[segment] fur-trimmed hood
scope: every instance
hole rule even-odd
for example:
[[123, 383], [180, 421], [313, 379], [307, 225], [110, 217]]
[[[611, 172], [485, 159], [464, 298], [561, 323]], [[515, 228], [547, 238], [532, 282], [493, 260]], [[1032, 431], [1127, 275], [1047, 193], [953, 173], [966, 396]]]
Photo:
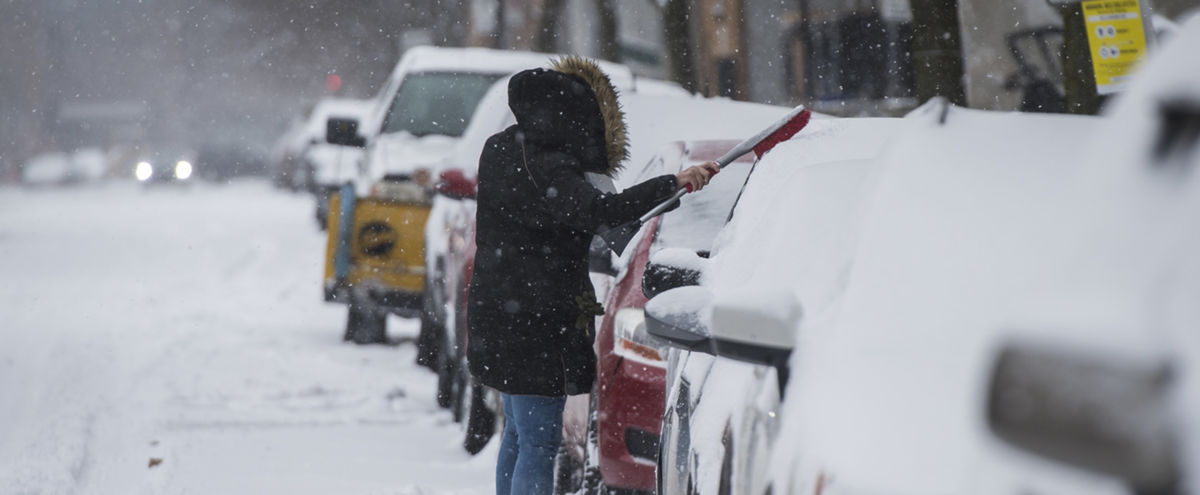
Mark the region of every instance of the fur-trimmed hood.
[[612, 176], [622, 167], [622, 162], [628, 158], [628, 139], [625, 121], [616, 90], [607, 76], [594, 62], [578, 56], [567, 56], [551, 61], [551, 71], [542, 68], [523, 71], [513, 76], [509, 83], [509, 102], [524, 140], [540, 146], [567, 152], [578, 157], [585, 171]]

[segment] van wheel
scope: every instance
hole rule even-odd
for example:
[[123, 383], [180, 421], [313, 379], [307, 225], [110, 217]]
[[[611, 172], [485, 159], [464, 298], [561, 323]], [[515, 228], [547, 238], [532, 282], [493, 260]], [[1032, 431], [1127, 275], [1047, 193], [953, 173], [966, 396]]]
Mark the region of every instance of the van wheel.
[[487, 405], [485, 396], [487, 392], [483, 385], [471, 380], [469, 387], [470, 404], [468, 416], [466, 422], [466, 433], [464, 441], [464, 447], [467, 452], [473, 455], [481, 452], [495, 433], [496, 415]]
[[353, 342], [361, 345], [386, 343], [386, 321], [387, 313], [361, 304], [351, 304], [349, 308], [344, 340]]

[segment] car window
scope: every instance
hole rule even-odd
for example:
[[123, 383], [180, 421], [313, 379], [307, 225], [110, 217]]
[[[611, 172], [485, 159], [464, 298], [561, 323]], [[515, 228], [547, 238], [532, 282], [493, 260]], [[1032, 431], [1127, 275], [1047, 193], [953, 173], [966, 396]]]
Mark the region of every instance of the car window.
[[457, 137], [462, 135], [477, 105], [492, 84], [504, 75], [496, 74], [437, 72], [409, 74], [400, 87], [388, 111], [382, 131], [384, 134], [405, 131], [417, 136], [436, 134]]
[[[670, 247], [684, 248], [695, 251], [707, 251], [711, 249], [714, 239], [725, 223], [732, 207], [751, 167], [751, 163], [735, 162], [721, 171], [700, 193], [685, 195], [679, 208], [664, 214], [655, 241], [654, 250]], [[689, 161], [688, 166], [702, 163]]]

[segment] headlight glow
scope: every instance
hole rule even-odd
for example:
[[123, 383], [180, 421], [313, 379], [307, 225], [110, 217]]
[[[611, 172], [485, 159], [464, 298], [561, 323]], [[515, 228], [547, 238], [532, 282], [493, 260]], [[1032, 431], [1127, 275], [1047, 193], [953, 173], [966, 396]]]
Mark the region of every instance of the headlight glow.
[[141, 161], [136, 165], [135, 170], [135, 177], [140, 181], [144, 181], [148, 180], [152, 177], [153, 173], [153, 168], [150, 163], [145, 161]]
[[186, 180], [192, 175], [193, 169], [192, 165], [187, 161], [181, 160], [176, 163], [174, 172], [176, 179], [181, 180]]

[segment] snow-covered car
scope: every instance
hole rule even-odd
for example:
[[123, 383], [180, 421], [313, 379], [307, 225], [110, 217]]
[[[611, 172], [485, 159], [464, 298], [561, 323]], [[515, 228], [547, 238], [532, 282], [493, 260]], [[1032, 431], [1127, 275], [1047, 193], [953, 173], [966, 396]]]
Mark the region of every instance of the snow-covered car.
[[[772, 470], [775, 493], [810, 493], [817, 484], [832, 492], [943, 493], [1187, 493], [1173, 484], [1180, 468], [1171, 438], [1185, 436], [1197, 416], [1195, 406], [1174, 409], [1165, 398], [1171, 394], [1187, 395], [1183, 383], [1159, 373], [1171, 364], [1187, 370], [1195, 363], [1195, 337], [1178, 326], [1189, 319], [1172, 319], [1171, 302], [1196, 286], [1181, 273], [1195, 264], [1196, 216], [1182, 210], [1200, 198], [1194, 185], [1148, 159], [1154, 153], [1124, 137], [1142, 155], [1110, 149], [1109, 157], [1087, 153], [1097, 126], [1113, 123], [1070, 122], [1078, 118], [1026, 119], [1022, 122], [953, 109], [943, 127], [933, 118], [889, 155], [869, 214], [860, 231], [860, 246], [836, 315], [808, 325], [791, 361], [796, 368], [783, 410]], [[1010, 135], [1017, 128], [1025, 129], [1021, 147], [1002, 146], [991, 139], [996, 131]]]
[[[752, 161], [752, 155], [744, 155], [715, 177], [702, 194], [685, 197], [680, 207], [647, 223], [632, 243], [630, 255], [621, 257], [613, 268], [618, 272], [605, 301], [605, 314], [597, 328], [596, 343], [598, 358], [596, 393], [592, 403], [586, 453], [589, 471], [582, 476], [582, 483], [590, 489], [601, 487], [652, 492], [654, 488], [654, 466], [658, 456], [657, 445], [663, 410], [665, 383], [665, 350], [646, 335], [642, 319], [642, 309], [646, 301], [641, 282], [643, 272], [652, 253], [668, 248], [707, 253], [717, 232], [725, 222]], [[638, 180], [676, 173], [690, 166], [717, 159], [738, 142], [733, 140], [701, 140], [672, 142], [650, 161], [637, 176]]]
[[[330, 119], [328, 141], [332, 144], [365, 147], [356, 180], [338, 192], [330, 223], [330, 242], [326, 257], [325, 300], [349, 305], [345, 338], [360, 343], [376, 343], [386, 339], [386, 314], [422, 318], [422, 336], [433, 330], [424, 308], [424, 293], [427, 280], [424, 230], [433, 201], [432, 184], [437, 165], [453, 151], [483, 95], [498, 79], [520, 70], [546, 65], [553, 55], [479, 48], [451, 48], [424, 46], [409, 49], [397, 65], [365, 121]], [[618, 87], [629, 87], [633, 76], [625, 66], [601, 64]], [[423, 336], [418, 341], [423, 344], [433, 340]], [[428, 348], [419, 353], [429, 357]]]
[[94, 147], [90, 147], [77, 150], [71, 155], [71, 161], [75, 176], [80, 180], [85, 181], [95, 181], [103, 179], [108, 176], [108, 158], [106, 154], [102, 149]]
[[73, 176], [73, 167], [69, 155], [61, 152], [50, 152], [35, 156], [23, 164], [21, 168], [21, 179], [23, 184], [30, 185], [51, 185], [69, 182]]
[[306, 134], [307, 120], [298, 116], [292, 119], [283, 133], [276, 140], [272, 146], [269, 158], [269, 174], [274, 186], [283, 189], [294, 191], [299, 191], [307, 188], [308, 177], [302, 165], [303, 150], [312, 143], [313, 137]]
[[[858, 231], [856, 255], [835, 310], [825, 316], [804, 314], [796, 341], [772, 347], [792, 350], [791, 373], [767, 474], [751, 493], [1060, 493], [1065, 494], [1194, 493], [1200, 481], [1200, 385], [1197, 298], [1200, 294], [1200, 184], [1194, 172], [1200, 165], [1200, 72], [1190, 62], [1200, 38], [1200, 22], [1195, 22], [1143, 68], [1128, 92], [1118, 98], [1103, 119], [1001, 115], [958, 109], [926, 108], [886, 156]], [[720, 322], [717, 302], [712, 309], [711, 339], [733, 335], [748, 348], [764, 350], [769, 337], [751, 337]], [[995, 141], [996, 135], [1012, 136], [1021, 146]]]
[[104, 178], [107, 172], [107, 159], [104, 152], [97, 148], [83, 148], [72, 153], [54, 152], [43, 153], [32, 158], [21, 166], [21, 182], [27, 185], [55, 185], [98, 180]]
[[494, 434], [497, 419], [502, 416], [499, 395], [474, 381], [466, 366], [466, 332], [465, 328], [466, 294], [474, 252], [474, 232], [475, 194], [479, 156], [488, 137], [511, 124], [514, 119], [507, 105], [507, 76], [493, 84], [482, 99], [455, 150], [440, 164], [435, 186], [436, 193], [426, 226], [426, 247], [427, 285], [425, 293], [425, 313], [428, 323], [420, 337], [432, 340], [419, 347], [429, 354], [420, 359], [432, 367], [438, 377], [436, 393], [438, 405], [451, 409], [454, 419], [463, 425], [465, 450], [473, 454], [483, 448]]
[[[657, 459], [657, 440], [664, 402], [664, 362], [657, 346], [645, 347], [646, 337], [637, 320], [645, 300], [641, 288], [642, 272], [651, 253], [671, 247], [707, 252], [714, 236], [727, 219], [737, 191], [750, 168], [751, 155], [747, 154], [717, 176], [703, 194], [686, 198], [680, 208], [643, 227], [629, 249], [619, 257], [611, 257], [604, 248], [592, 269], [606, 269], [615, 275], [601, 297], [606, 311], [597, 326], [598, 377], [596, 391], [584, 421], [566, 436], [569, 455], [585, 464], [577, 478], [589, 491], [598, 488], [647, 492], [654, 490], [654, 464]], [[627, 186], [663, 174], [674, 174], [689, 166], [716, 159], [742, 138], [754, 134], [789, 111], [784, 107], [702, 98], [668, 98], [632, 94], [625, 100], [634, 144], [630, 161], [636, 167], [620, 175], [617, 182]]]
[[[791, 140], [780, 144], [758, 163], [732, 213], [731, 222], [720, 231], [708, 261], [693, 251], [665, 250], [653, 256], [641, 283], [655, 295], [646, 306], [645, 331], [668, 343], [665, 406], [658, 449], [657, 486], [660, 493], [755, 493], [747, 490], [763, 457], [761, 449], [770, 443], [771, 410], [761, 406], [779, 402], [779, 380], [772, 365], [759, 366], [713, 356], [711, 338], [682, 324], [683, 334], [662, 322], [674, 322], [672, 315], [706, 328], [710, 326], [712, 306], [746, 303], [754, 307], [780, 300], [783, 293], [799, 292], [818, 305], [829, 305], [849, 259], [848, 231], [873, 171], [873, 160], [905, 123], [902, 119], [818, 119]], [[799, 311], [785, 304], [779, 311], [781, 318], [789, 318]], [[734, 327], [753, 328], [753, 321], [738, 321]]]
[[310, 137], [304, 140], [310, 143], [302, 152], [303, 162], [309, 188], [315, 197], [315, 216], [319, 226], [323, 229], [327, 226], [330, 196], [344, 184], [354, 181], [359, 176], [357, 167], [361, 159], [362, 147], [335, 144], [327, 142], [327, 125], [330, 118], [359, 121], [363, 120], [369, 112], [374, 102], [370, 100], [346, 98], [327, 98], [318, 102], [314, 107], [304, 127], [304, 134]]
[[[711, 365], [682, 373], [704, 378], [694, 403], [716, 396], [729, 414], [693, 413], [690, 430], [709, 432], [700, 453], [692, 446], [690, 478], [664, 478], [663, 492], [807, 493], [1189, 493], [1196, 488], [1199, 404], [1195, 299], [1200, 292], [1199, 183], [1189, 171], [1200, 165], [1198, 72], [1182, 70], [1190, 47], [1175, 46], [1139, 77], [1146, 79], [1118, 101], [1108, 118], [998, 114], [930, 104], [905, 119], [906, 126], [875, 161], [856, 201], [845, 203], [843, 227], [831, 236], [820, 221], [761, 234], [761, 220], [747, 213], [755, 178], [703, 272], [701, 286], [669, 290], [647, 305], [650, 332], [719, 356]], [[804, 191], [778, 181], [776, 196], [818, 198], [838, 189], [809, 177]], [[731, 367], [716, 366], [742, 360], [765, 380], [757, 391]], [[682, 447], [664, 440], [664, 457]], [[719, 463], [704, 450], [732, 454]], [[779, 240], [803, 249], [778, 250]]]
[[[436, 191], [425, 227], [425, 258], [427, 278], [424, 305], [426, 327], [419, 338], [427, 340], [419, 345], [423, 354], [418, 356], [419, 362], [428, 365], [439, 374], [438, 403], [447, 408], [452, 400], [457, 404], [459, 393], [457, 384], [465, 377], [453, 378], [458, 372], [456, 363], [466, 357], [460, 353], [465, 337], [458, 326], [459, 312], [452, 302], [465, 299], [450, 292], [466, 289], [462, 277], [464, 231], [469, 230], [474, 220], [474, 191], [480, 154], [487, 139], [512, 123], [515, 119], [507, 103], [507, 76], [494, 83], [482, 99], [453, 151], [437, 165]], [[456, 416], [461, 412], [456, 405]]]

